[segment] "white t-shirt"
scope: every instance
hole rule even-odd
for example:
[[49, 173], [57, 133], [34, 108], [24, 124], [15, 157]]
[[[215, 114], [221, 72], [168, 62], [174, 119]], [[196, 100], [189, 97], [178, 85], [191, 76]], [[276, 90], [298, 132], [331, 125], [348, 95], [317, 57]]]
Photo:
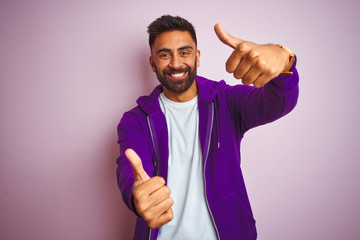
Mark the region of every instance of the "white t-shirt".
[[171, 196], [174, 200], [173, 211], [174, 218], [168, 223], [161, 227], [159, 231], [158, 239], [163, 240], [167, 239], [178, 240], [188, 240], [192, 239], [197, 240], [208, 240], [217, 239], [215, 229], [206, 203], [201, 152], [199, 133], [199, 114], [198, 110], [197, 97], [187, 102], [174, 102], [166, 98], [163, 92], [159, 97], [160, 106], [166, 118], [169, 138], [169, 153], [168, 166], [167, 185], [171, 191]]

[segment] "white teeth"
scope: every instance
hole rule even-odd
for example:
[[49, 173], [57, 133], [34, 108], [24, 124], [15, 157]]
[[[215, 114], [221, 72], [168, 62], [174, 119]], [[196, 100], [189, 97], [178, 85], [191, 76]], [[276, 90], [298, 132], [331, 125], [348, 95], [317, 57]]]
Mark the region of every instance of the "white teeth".
[[184, 76], [185, 72], [180, 72], [182, 73], [177, 73], [170, 75], [173, 77], [178, 78]]

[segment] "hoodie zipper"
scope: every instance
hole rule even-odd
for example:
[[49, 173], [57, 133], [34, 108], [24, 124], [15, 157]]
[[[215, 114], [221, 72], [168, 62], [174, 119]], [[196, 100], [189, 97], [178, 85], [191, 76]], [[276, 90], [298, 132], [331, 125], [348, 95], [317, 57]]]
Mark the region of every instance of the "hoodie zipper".
[[147, 121], [151, 137], [153, 146], [155, 153], [156, 160], [153, 163], [156, 169], [155, 175], [158, 175], [159, 171], [158, 163], [159, 161], [159, 157], [155, 143], [155, 141], [153, 135], [152, 129], [150, 121], [150, 117], [148, 115], [147, 117]]
[[[158, 168], [159, 162], [158, 164], [159, 160], [159, 159], [156, 146], [155, 143], [155, 139], [154, 139], [151, 125], [150, 121], [150, 117], [148, 115], [147, 117], [147, 121], [151, 137], [153, 146], [155, 153], [156, 159], [153, 163], [156, 169], [155, 174], [156, 175], [158, 175], [159, 171], [159, 166]], [[151, 240], [152, 230], [150, 227], [149, 235], [148, 239]]]
[[207, 151], [204, 166], [203, 173], [203, 177], [205, 192], [205, 196], [206, 204], [212, 220], [214, 226], [216, 231], [217, 237], [217, 239], [221, 240], [220, 239], [219, 233], [217, 227], [212, 213], [208, 202], [206, 190], [206, 182], [205, 173], [206, 165], [208, 157], [210, 147], [211, 139], [211, 134], [213, 126], [214, 114], [214, 105], [212, 102], [211, 120], [210, 132], [209, 136], [208, 143]]

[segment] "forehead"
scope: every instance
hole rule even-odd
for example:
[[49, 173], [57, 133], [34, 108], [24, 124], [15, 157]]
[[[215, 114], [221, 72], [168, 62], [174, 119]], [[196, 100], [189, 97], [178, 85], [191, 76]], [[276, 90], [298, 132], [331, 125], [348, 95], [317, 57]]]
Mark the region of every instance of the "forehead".
[[195, 43], [191, 36], [191, 34], [187, 31], [183, 31], [173, 30], [175, 31], [171, 31], [162, 33], [156, 37], [153, 45], [152, 50], [156, 51], [158, 49], [165, 48], [172, 49], [176, 49], [183, 46], [191, 46], [195, 48]]

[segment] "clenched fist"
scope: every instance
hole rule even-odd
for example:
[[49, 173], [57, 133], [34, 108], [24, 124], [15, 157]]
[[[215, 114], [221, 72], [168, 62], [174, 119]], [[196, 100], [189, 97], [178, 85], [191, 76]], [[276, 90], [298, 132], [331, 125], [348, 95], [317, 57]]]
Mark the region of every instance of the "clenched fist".
[[224, 43], [234, 49], [234, 50], [226, 62], [226, 69], [229, 73], [233, 73], [234, 77], [238, 79], [242, 79], [242, 83], [245, 85], [253, 84], [256, 88], [263, 86], [281, 73], [288, 64], [290, 55], [287, 51], [277, 45], [259, 45], [255, 43], [246, 41], [232, 36], [225, 31], [220, 24], [216, 24], [214, 29], [219, 39]]
[[135, 208], [137, 212], [147, 223], [150, 228], [159, 228], [173, 219], [173, 212], [171, 208], [173, 201], [170, 197], [170, 190], [165, 184], [165, 180], [161, 177], [156, 176], [152, 178], [150, 178], [143, 168], [142, 162], [139, 156], [132, 149], [128, 149], [124, 152], [129, 161], [133, 169], [134, 176], [133, 193], [133, 201]]

